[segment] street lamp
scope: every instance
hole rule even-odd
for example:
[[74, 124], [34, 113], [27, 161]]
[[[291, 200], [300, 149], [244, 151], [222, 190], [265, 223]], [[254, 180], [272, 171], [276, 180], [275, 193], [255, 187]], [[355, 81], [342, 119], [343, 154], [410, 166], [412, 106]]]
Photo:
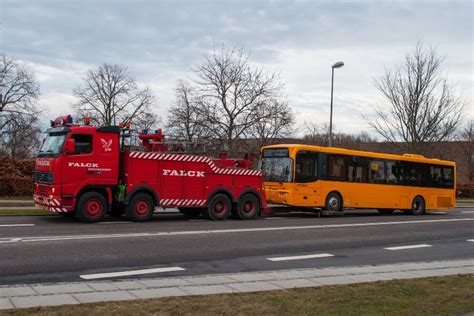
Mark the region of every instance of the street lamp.
[[333, 106], [333, 94], [334, 74], [334, 69], [336, 68], [340, 68], [344, 66], [344, 62], [340, 61], [338, 62], [337, 62], [331, 66], [332, 68], [331, 88], [331, 93], [330, 112], [330, 116], [329, 135], [329, 147], [332, 147], [332, 126]]

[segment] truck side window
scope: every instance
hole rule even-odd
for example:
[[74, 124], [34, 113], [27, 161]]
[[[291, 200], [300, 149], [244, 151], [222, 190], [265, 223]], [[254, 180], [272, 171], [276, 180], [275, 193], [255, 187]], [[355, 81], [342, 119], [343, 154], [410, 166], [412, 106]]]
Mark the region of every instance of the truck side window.
[[70, 137], [75, 140], [75, 150], [74, 155], [87, 154], [88, 154], [92, 153], [93, 145], [93, 139], [92, 135], [88, 134], [75, 134]]

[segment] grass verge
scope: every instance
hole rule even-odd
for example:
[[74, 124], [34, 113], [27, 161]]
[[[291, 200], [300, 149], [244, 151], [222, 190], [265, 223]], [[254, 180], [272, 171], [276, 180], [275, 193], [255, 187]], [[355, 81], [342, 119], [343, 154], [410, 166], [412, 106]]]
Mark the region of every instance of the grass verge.
[[460, 275], [456, 276], [403, 280], [347, 285], [341, 285], [252, 293], [178, 297], [118, 302], [110, 302], [52, 307], [45, 307], [14, 310], [0, 312], [0, 315], [142, 315], [247, 315], [275, 314], [280, 315], [367, 315], [410, 315], [461, 314], [474, 311], [474, 275]]
[[46, 210], [40, 209], [30, 208], [32, 209], [15, 209], [11, 208], [13, 209], [0, 209], [0, 215], [55, 215], [55, 214]]

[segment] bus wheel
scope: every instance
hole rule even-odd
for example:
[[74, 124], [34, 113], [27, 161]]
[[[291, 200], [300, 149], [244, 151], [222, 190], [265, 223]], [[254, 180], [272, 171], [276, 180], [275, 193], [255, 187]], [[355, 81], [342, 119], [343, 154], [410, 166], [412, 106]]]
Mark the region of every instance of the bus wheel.
[[237, 218], [241, 219], [242, 220], [246, 220], [255, 219], [258, 215], [260, 212], [260, 205], [259, 201], [255, 195], [251, 194], [245, 194], [245, 195], [241, 197], [237, 206]]
[[336, 212], [342, 212], [342, 201], [341, 197], [338, 193], [334, 192], [331, 192], [327, 197], [326, 199], [325, 210]]
[[425, 212], [425, 203], [424, 199], [420, 196], [416, 196], [413, 201], [412, 203], [411, 214], [414, 215], [423, 215]]
[[182, 207], [179, 207], [178, 210], [184, 215], [188, 217], [194, 218], [198, 218], [202, 213], [203, 212], [201, 208]]
[[229, 215], [231, 211], [232, 205], [231, 201], [230, 200], [226, 195], [222, 194], [216, 194], [211, 200], [206, 211], [208, 217], [213, 220], [226, 220]]
[[98, 222], [102, 220], [105, 216], [107, 212], [108, 206], [107, 202], [102, 194], [95, 192], [85, 192], [81, 197], [78, 202], [77, 210], [76, 211], [76, 215], [81, 221], [91, 223]]
[[126, 216], [131, 220], [137, 222], [148, 221], [153, 217], [155, 206], [154, 202], [152, 198], [149, 194], [143, 193], [136, 193], [132, 198], [130, 202], [126, 207]]

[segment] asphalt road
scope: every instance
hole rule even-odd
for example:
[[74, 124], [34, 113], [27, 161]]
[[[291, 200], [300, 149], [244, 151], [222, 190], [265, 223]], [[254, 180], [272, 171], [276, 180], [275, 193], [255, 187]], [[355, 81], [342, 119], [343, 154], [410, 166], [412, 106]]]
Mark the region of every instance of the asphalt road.
[[474, 208], [464, 207], [445, 212], [432, 212], [423, 216], [410, 216], [400, 213], [381, 215], [372, 210], [350, 211], [344, 216], [318, 218], [315, 214], [309, 213], [274, 214], [270, 217], [249, 221], [230, 220], [222, 222], [214, 222], [202, 219], [191, 220], [178, 213], [157, 214], [150, 223], [132, 223], [123, 218], [119, 219], [109, 218], [104, 223], [88, 224], [60, 216], [0, 216], [0, 284], [15, 284], [81, 280], [80, 276], [95, 274], [157, 268], [180, 267], [181, 271], [148, 274], [144, 277], [210, 274], [218, 273], [359, 265], [474, 258]]

